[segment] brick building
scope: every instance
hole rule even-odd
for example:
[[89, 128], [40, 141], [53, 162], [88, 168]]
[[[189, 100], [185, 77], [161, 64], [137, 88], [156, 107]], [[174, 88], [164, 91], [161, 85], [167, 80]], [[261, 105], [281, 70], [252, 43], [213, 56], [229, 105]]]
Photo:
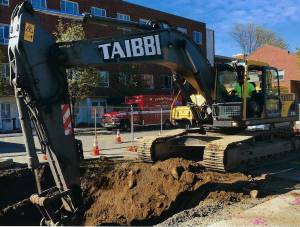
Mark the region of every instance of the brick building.
[[[42, 23], [51, 33], [55, 30], [59, 17], [68, 18], [71, 16], [78, 16], [83, 13], [90, 13], [96, 16], [115, 18], [126, 21], [133, 21], [145, 23], [149, 20], [154, 21], [160, 20], [166, 22], [178, 30], [190, 36], [199, 46], [204, 56], [206, 56], [213, 65], [214, 58], [214, 32], [206, 27], [207, 24], [178, 16], [119, 0], [30, 0], [37, 11]], [[128, 70], [128, 66], [117, 65], [112, 67], [107, 66], [99, 68], [98, 74], [100, 78], [100, 82], [99, 86], [95, 91], [95, 95], [81, 102], [80, 106], [86, 107], [87, 109], [91, 106], [99, 106], [116, 105], [120, 103], [128, 91], [120, 89], [117, 85], [129, 83], [132, 74], [132, 69]], [[153, 65], [143, 65], [133, 70], [144, 82], [144, 87], [138, 91], [141, 94], [174, 94], [171, 75], [169, 71], [161, 66]], [[21, 3], [21, 0], [0, 0], [0, 47], [6, 54], [9, 35], [9, 30], [10, 16], [16, 4]], [[129, 29], [116, 26], [112, 27], [90, 24], [84, 26], [87, 38], [91, 38], [112, 36], [134, 32]], [[2, 121], [0, 115], [0, 131], [3, 126], [3, 118], [8, 119], [12, 117], [11, 112], [15, 108], [9, 105], [14, 105], [7, 101], [9, 97], [5, 97], [5, 101], [0, 102], [0, 109], [2, 116]], [[8, 65], [7, 60], [2, 65], [0, 74], [8, 79]], [[84, 109], [79, 109], [80, 116], [88, 116]], [[4, 120], [7, 124], [11, 124], [8, 120]]]
[[289, 52], [288, 50], [276, 47], [269, 45], [265, 45], [258, 49], [249, 56], [249, 59], [256, 60], [268, 63], [268, 64], [277, 68], [279, 73], [280, 85], [283, 91], [292, 92], [296, 94], [298, 100], [300, 100], [300, 69], [299, 60], [297, 54]]

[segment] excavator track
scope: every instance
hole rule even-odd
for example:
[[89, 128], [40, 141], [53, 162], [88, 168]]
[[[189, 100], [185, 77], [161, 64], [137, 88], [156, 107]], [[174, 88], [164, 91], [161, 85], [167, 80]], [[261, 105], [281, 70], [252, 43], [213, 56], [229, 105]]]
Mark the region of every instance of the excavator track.
[[[232, 135], [216, 133], [209, 133], [206, 135], [191, 133], [184, 130], [175, 130], [163, 135], [145, 137], [138, 143], [138, 155], [141, 160], [145, 162], [154, 162], [158, 160], [163, 160], [169, 157], [174, 157], [174, 150], [176, 150], [176, 146], [181, 148], [185, 146], [179, 138], [188, 137], [194, 138], [197, 137], [197, 141], [193, 142], [196, 147], [203, 150], [203, 159], [201, 162], [207, 170], [222, 172], [232, 171], [237, 169], [242, 170], [247, 168], [249, 164], [254, 165], [263, 159], [273, 158], [277, 155], [287, 153], [292, 151], [299, 150], [300, 144], [300, 138], [293, 136], [291, 130], [283, 129], [274, 131], [246, 132], [238, 134]], [[190, 147], [186, 146], [187, 148], [182, 150], [189, 151]]]
[[163, 143], [171, 139], [181, 135], [186, 134], [186, 130], [180, 129], [176, 129], [178, 130], [173, 130], [165, 134], [154, 136], [146, 136], [141, 139], [138, 144], [137, 149], [138, 155], [141, 160], [145, 162], [152, 162], [156, 161], [160, 159], [159, 154], [159, 153], [155, 151], [154, 146], [155, 144], [159, 143]]
[[207, 144], [204, 152], [203, 163], [207, 170], [222, 172], [231, 171], [238, 168], [242, 170], [247, 168], [249, 164], [253, 165], [256, 164], [263, 159], [273, 158], [277, 155], [294, 151], [299, 150], [299, 138], [294, 136], [293, 135], [291, 130], [285, 129], [280, 129], [275, 131], [254, 132], [243, 135], [225, 135], [220, 139]]
[[250, 140], [254, 137], [248, 136], [233, 136], [227, 137], [229, 136], [225, 136], [221, 139], [208, 143], [205, 149], [203, 157], [203, 163], [207, 170], [209, 170], [221, 172], [226, 172], [226, 169], [228, 169], [228, 166], [226, 166], [225, 161], [226, 155], [231, 145], [231, 147], [236, 146], [240, 143], [244, 143]]

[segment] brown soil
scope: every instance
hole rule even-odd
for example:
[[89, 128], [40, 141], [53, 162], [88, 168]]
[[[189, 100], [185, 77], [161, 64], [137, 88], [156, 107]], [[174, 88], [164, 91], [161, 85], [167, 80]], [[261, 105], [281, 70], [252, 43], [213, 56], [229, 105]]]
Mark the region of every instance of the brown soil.
[[[107, 163], [103, 169], [98, 167], [104, 164], [96, 161], [92, 164], [95, 166], [87, 168], [83, 176], [82, 182], [85, 198], [90, 198], [86, 203], [86, 211], [83, 223], [85, 225], [114, 225], [118, 224], [125, 225], [146, 225], [158, 223], [177, 212], [195, 206], [208, 195], [210, 190], [214, 190], [216, 184], [220, 185], [224, 184], [231, 185], [240, 182], [248, 182], [248, 178], [242, 174], [224, 174], [208, 172], [204, 172], [200, 165], [195, 162], [179, 159], [171, 159], [166, 161], [154, 164], [138, 163]], [[232, 195], [226, 192], [217, 194], [219, 199], [227, 199]]]
[[[249, 186], [249, 180], [247, 176], [238, 173], [234, 174], [225, 174], [208, 172], [204, 172], [202, 167], [195, 162], [181, 159], [171, 159], [163, 162], [158, 162], [154, 164], [127, 162], [118, 162], [98, 160], [86, 161], [81, 165], [82, 177], [81, 181], [82, 183], [85, 213], [82, 223], [84, 225], [150, 225], [162, 222], [174, 214], [186, 209], [196, 206], [203, 200], [214, 200], [238, 202], [243, 198], [243, 188]], [[41, 217], [38, 213], [37, 209], [28, 202], [28, 197], [35, 192], [34, 183], [30, 170], [24, 169], [0, 175], [1, 202], [0, 207], [0, 225], [38, 225]], [[44, 172], [43, 183], [45, 184], [50, 182], [49, 170]]]

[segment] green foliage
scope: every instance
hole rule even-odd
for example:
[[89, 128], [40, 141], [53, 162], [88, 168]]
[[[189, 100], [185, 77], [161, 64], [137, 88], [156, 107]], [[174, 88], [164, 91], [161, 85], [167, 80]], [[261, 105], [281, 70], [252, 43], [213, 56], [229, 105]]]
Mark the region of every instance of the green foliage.
[[266, 29], [260, 26], [250, 23], [246, 24], [237, 24], [233, 26], [231, 33], [232, 38], [236, 41], [242, 50], [244, 55], [245, 54], [249, 55], [250, 54], [258, 48], [265, 44], [267, 44], [286, 49], [287, 47], [287, 43], [274, 32]]
[[[80, 68], [72, 69], [68, 70], [68, 78], [69, 92], [74, 102], [90, 97], [95, 95], [95, 90], [97, 86], [98, 88], [99, 82], [99, 77], [95, 68], [91, 67], [84, 68]], [[81, 23], [63, 21], [62, 19], [59, 19], [56, 27], [56, 31], [53, 33], [55, 36], [58, 42], [75, 41], [85, 39], [85, 34], [84, 29]]]
[[[9, 80], [4, 78], [1, 74], [0, 77], [0, 96], [13, 96], [14, 93], [13, 88], [9, 83]], [[2, 67], [1, 65], [0, 67]]]
[[84, 68], [73, 70], [68, 71], [68, 78], [69, 92], [74, 102], [75, 101], [80, 100], [93, 96], [95, 96], [95, 88], [97, 88], [99, 84], [99, 75], [98, 77], [97, 72], [94, 68], [90, 67], [87, 67], [85, 68]]
[[3, 63], [5, 59], [4, 54], [0, 48], [0, 92], [0, 96], [12, 96], [14, 94], [12, 86], [10, 86], [9, 81], [6, 77], [5, 79], [5, 75], [2, 75], [3, 70], [4, 71], [3, 67], [5, 67], [5, 65], [1, 63]]
[[2, 50], [0, 48], [0, 63], [2, 63], [3, 62], [5, 58], [4, 59], [4, 54]]
[[58, 42], [75, 41], [85, 39], [85, 34], [84, 29], [81, 23], [64, 21], [65, 20], [59, 19], [58, 18], [58, 23], [56, 27], [56, 31], [53, 32], [54, 36], [56, 37], [57, 41]]

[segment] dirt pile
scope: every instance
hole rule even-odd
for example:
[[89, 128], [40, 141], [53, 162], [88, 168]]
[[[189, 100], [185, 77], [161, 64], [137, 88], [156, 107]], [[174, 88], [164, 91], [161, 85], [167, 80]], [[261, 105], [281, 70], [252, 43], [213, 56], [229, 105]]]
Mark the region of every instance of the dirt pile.
[[[202, 167], [195, 162], [179, 159], [171, 159], [166, 161], [154, 164], [138, 163], [107, 163], [95, 162], [85, 169], [82, 181], [85, 197], [90, 199], [85, 201], [86, 207], [86, 211], [83, 224], [88, 225], [95, 225], [99, 224], [108, 225], [114, 224], [129, 225], [136, 225], [153, 224], [158, 223], [179, 211], [190, 208], [197, 204], [209, 194], [213, 183], [219, 183], [229, 184], [241, 181], [248, 181], [247, 177], [241, 174], [223, 174], [208, 172], [204, 172]], [[98, 167], [102, 165], [102, 169]]]
[[[245, 184], [249, 183], [248, 178], [242, 174], [226, 174], [207, 172], [196, 162], [179, 159], [171, 159], [166, 161], [153, 164], [146, 163], [124, 162], [115, 162], [107, 160], [99, 160], [85, 161], [81, 167], [81, 186], [83, 190], [83, 198], [85, 213], [82, 221], [82, 225], [148, 225], [160, 223], [178, 212], [197, 206], [201, 201], [222, 200], [238, 202], [241, 198], [239, 193]], [[36, 207], [29, 203], [28, 199], [31, 194], [35, 192], [34, 180], [30, 171], [26, 169], [9, 172], [0, 176], [1, 201], [0, 212], [0, 225], [38, 225], [41, 217]], [[48, 169], [46, 167], [42, 179], [43, 186], [49, 186], [52, 178]]]

